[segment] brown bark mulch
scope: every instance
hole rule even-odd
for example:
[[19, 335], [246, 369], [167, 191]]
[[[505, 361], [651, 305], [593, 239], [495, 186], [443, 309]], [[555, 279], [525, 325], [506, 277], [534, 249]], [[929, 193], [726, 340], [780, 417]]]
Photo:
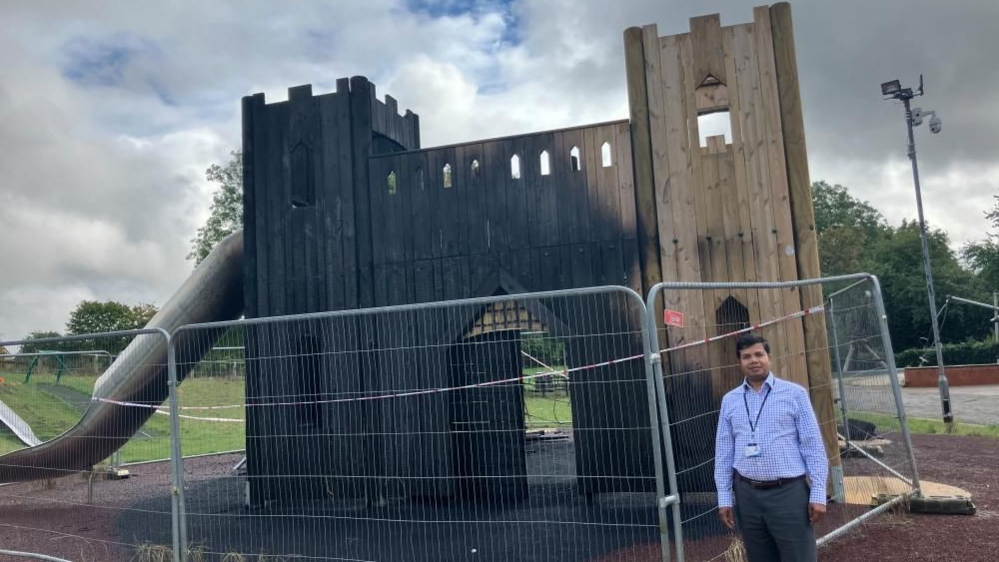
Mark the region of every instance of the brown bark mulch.
[[[920, 479], [958, 487], [971, 493], [978, 512], [973, 516], [886, 513], [877, 516], [819, 549], [819, 562], [854, 562], [865, 560], [880, 562], [981, 562], [999, 560], [999, 438], [937, 435], [915, 435], [913, 439]], [[699, 539], [685, 540], [686, 562], [716, 561], [721, 562], [741, 562], [740, 557], [725, 558], [725, 550], [733, 544], [734, 535], [724, 533]], [[827, 516], [817, 527], [817, 534], [821, 536], [868, 511], [867, 507], [830, 504]], [[660, 560], [659, 545], [651, 544], [631, 547], [601, 558], [598, 562], [654, 562]], [[861, 459], [848, 459], [843, 462], [847, 475], [880, 474], [873, 464]], [[892, 466], [902, 466], [905, 461], [902, 448], [894, 445], [885, 461]], [[900, 436], [891, 436], [899, 443]]]
[[999, 559], [999, 439], [984, 437], [960, 437], [941, 435], [915, 435], [913, 439], [921, 479], [959, 487], [971, 493], [978, 512], [973, 516], [909, 514], [887, 514], [876, 518], [820, 550], [820, 561], [825, 562], [854, 562], [861, 559], [882, 562], [922, 561], [945, 562], [985, 562]]
[[[951, 516], [884, 513], [819, 550], [821, 562], [855, 562], [862, 559], [883, 562], [922, 561], [945, 562], [979, 562], [999, 559], [999, 438], [961, 437], [938, 435], [913, 436], [921, 479], [957, 486], [971, 492], [979, 513], [973, 516]], [[136, 559], [137, 537], [122, 536], [122, 521], [139, 502], [148, 510], [142, 518], [157, 522], [157, 542], [169, 544], [170, 517], [168, 464], [132, 466], [132, 478], [122, 482], [95, 482], [94, 505], [87, 505], [87, 485], [79, 475], [53, 481], [0, 487], [0, 549], [32, 551], [82, 562]], [[731, 538], [720, 536], [700, 541], [692, 541], [687, 545], [688, 562], [716, 558]], [[658, 559], [659, 546], [650, 544], [615, 552], [606, 561], [651, 562]], [[231, 455], [186, 461], [207, 466], [187, 466], [195, 474], [225, 473], [239, 458]], [[867, 510], [862, 506], [831, 506], [828, 519], [819, 529], [820, 534]], [[0, 556], [0, 562], [20, 562], [20, 558]], [[163, 498], [161, 504], [140, 501], [150, 497]]]

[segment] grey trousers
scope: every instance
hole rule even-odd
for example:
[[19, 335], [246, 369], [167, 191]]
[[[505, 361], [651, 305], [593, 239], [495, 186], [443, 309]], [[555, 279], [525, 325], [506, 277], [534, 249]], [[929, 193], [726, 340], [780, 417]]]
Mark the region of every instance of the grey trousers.
[[737, 524], [742, 536], [750, 562], [815, 562], [817, 558], [815, 533], [808, 516], [809, 487], [804, 479], [782, 486], [765, 490], [756, 489], [736, 477], [734, 482], [735, 508]]

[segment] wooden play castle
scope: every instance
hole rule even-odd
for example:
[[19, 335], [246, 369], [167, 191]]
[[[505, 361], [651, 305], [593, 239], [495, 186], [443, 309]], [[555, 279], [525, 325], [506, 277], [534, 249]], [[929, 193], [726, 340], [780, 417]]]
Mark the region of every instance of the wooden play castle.
[[[783, 3], [755, 8], [753, 22], [722, 27], [718, 15], [692, 18], [689, 32], [660, 38], [654, 25], [624, 32], [630, 116], [619, 121], [422, 149], [419, 117], [408, 110], [400, 116], [395, 98], [377, 99], [374, 85], [362, 77], [336, 80], [336, 92], [315, 95], [310, 85], [290, 88], [288, 101], [267, 104], [262, 93], [243, 98], [246, 316], [254, 318], [602, 285], [624, 285], [644, 295], [657, 282], [787, 281], [820, 276], [790, 9]], [[443, 398], [425, 402], [406, 423], [440, 439], [377, 441], [329, 436], [395, 426], [373, 409], [330, 410], [305, 428], [279, 408], [248, 408], [247, 449], [252, 499], [256, 503], [281, 496], [277, 475], [315, 477], [315, 495], [349, 491], [326, 476], [365, 474], [426, 480], [415, 495], [454, 496], [448, 477], [457, 473], [448, 408]], [[666, 291], [662, 307], [685, 312], [689, 328], [665, 330], [671, 345], [822, 304], [820, 288], [805, 290]], [[776, 325], [765, 334], [788, 357], [779, 363], [782, 376], [811, 387], [820, 422], [834, 419], [824, 319], [817, 315]], [[319, 393], [315, 388], [295, 388], [297, 362], [255, 361], [255, 357], [323, 353], [335, 344], [314, 333], [268, 347], [247, 335], [248, 397]], [[577, 438], [577, 472], [609, 477], [580, 480], [583, 494], [628, 489], [627, 477], [651, 473], [651, 449], [639, 442], [629, 445], [645, 453], [640, 465], [611, 464], [613, 437]], [[734, 384], [729, 357], [696, 349], [668, 358], [670, 372], [713, 371], [696, 390], [710, 401]], [[333, 381], [322, 392], [378, 388], [406, 388], [405, 373], [380, 371], [374, 361], [348, 369], [320, 363], [316, 368]], [[709, 115], [727, 116], [732, 134], [701, 139], [698, 123]], [[488, 360], [504, 371], [521, 368], [500, 341]], [[401, 336], [385, 326], [366, 330], [366, 350]], [[449, 387], [461, 375], [444, 369], [419, 375], [429, 384]], [[636, 407], [618, 414], [636, 425], [648, 426], [648, 408]], [[421, 447], [435, 462], [399, 464], [391, 459], [410, 456]], [[572, 361], [607, 359], [597, 347], [573, 352]], [[306, 433], [289, 454], [283, 431]], [[307, 455], [310, 448], [338, 452], [332, 466], [319, 455]], [[835, 452], [835, 424], [825, 423], [827, 445]], [[489, 338], [490, 330], [437, 336]], [[611, 376], [636, 377], [633, 366], [612, 371]], [[517, 475], [519, 452], [504, 470]], [[577, 420], [598, 428], [601, 420]]]

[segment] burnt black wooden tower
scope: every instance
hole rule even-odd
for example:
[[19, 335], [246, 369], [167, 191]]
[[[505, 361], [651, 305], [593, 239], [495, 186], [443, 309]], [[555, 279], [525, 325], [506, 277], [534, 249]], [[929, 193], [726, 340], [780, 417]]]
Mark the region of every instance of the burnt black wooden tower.
[[[419, 117], [411, 112], [399, 115], [395, 99], [377, 100], [374, 85], [362, 77], [337, 80], [335, 93], [313, 95], [311, 85], [290, 88], [288, 101], [266, 104], [263, 94], [243, 98], [245, 285], [247, 318], [256, 318], [599, 285], [623, 285], [641, 291], [629, 123], [622, 121], [421, 150]], [[251, 500], [255, 504], [288, 496], [373, 497], [395, 480], [406, 481], [406, 496], [522, 498], [526, 492], [526, 478], [505, 479], [462, 490], [452, 477], [499, 472], [524, 477], [523, 442], [472, 443], [447, 433], [470, 412], [443, 395], [410, 400], [401, 411], [372, 402], [299, 407], [248, 408], [247, 445]], [[485, 362], [493, 376], [518, 376], [521, 366], [516, 338], [479, 334], [481, 352], [458, 357], [446, 347], [467, 335], [443, 328], [433, 334], [369, 316], [321, 323], [300, 322], [247, 329], [247, 398], [250, 403], [274, 396], [333, 396], [414, 387], [411, 378], [419, 378], [421, 387], [466, 384]], [[643, 383], [617, 386], [583, 386], [573, 396], [577, 475], [581, 493], [642, 489], [653, 470], [648, 434], [582, 431], [589, 428], [649, 427], [647, 401]], [[602, 338], [603, 343], [569, 346], [570, 364], [579, 365], [609, 359], [612, 347], [634, 349], [634, 343]], [[609, 309], [590, 325], [572, 325], [568, 336], [635, 330], [636, 326], [615, 326], [624, 316]], [[587, 376], [643, 381], [641, 363], [606, 368]], [[372, 351], [396, 345], [418, 350], [396, 360], [413, 365], [416, 371], [385, 368], [385, 354]], [[511, 405], [507, 419], [489, 421], [507, 427], [523, 426], [523, 416]], [[558, 311], [534, 310], [550, 326], [560, 325]], [[481, 467], [482, 455], [491, 446], [501, 466]], [[495, 400], [518, 402], [516, 395], [499, 393]]]

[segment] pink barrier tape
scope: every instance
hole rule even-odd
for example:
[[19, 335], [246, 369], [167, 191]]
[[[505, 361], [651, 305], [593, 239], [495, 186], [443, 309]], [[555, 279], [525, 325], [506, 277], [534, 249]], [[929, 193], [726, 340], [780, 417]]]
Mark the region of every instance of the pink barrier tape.
[[[568, 378], [569, 373], [587, 371], [644, 358], [644, 353], [617, 359], [613, 359], [589, 365], [561, 370], [551, 370], [535, 374], [454, 387], [435, 388], [368, 396], [322, 400], [282, 402], [272, 402], [256, 404], [244, 404], [213, 406], [192, 406], [180, 407], [180, 410], [194, 410], [203, 411], [258, 407], [296, 406], [346, 403], [405, 398], [495, 386], [554, 376]], [[786, 321], [825, 311], [824, 305], [818, 305], [788, 315], [724, 334], [710, 337], [660, 350], [660, 353], [668, 353], [733, 337]], [[169, 415], [168, 409], [157, 405], [133, 403], [94, 397], [93, 401], [113, 404], [126, 407], [140, 407], [153, 409], [158, 413]], [[232, 418], [208, 418], [180, 415], [180, 418], [205, 421], [241, 423], [245, 420]], [[532, 356], [522, 351], [523, 355], [545, 368], [552, 369]]]
[[[178, 417], [182, 419], [213, 422], [234, 423], [244, 423], [246, 420], [239, 418], [226, 418], [202, 417], [179, 414]], [[168, 409], [158, 409], [153, 413], [170, 416]]]
[[[168, 407], [119, 401], [109, 399], [93, 398], [94, 402], [108, 403], [121, 406], [130, 407], [139, 407], [153, 409], [155, 414], [170, 415]], [[225, 418], [203, 417], [192, 416], [180, 414], [178, 418], [202, 421], [241, 423], [245, 422], [245, 419], [235, 418]], [[231, 409], [235, 407], [243, 407], [241, 406], [221, 406], [217, 407], [207, 407], [210, 408], [220, 408]]]
[[[346, 403], [412, 397], [494, 386], [553, 376], [565, 375], [571, 372], [580, 372], [618, 364], [643, 358], [645, 354], [640, 354], [618, 359], [614, 359], [590, 365], [557, 371], [550, 371], [517, 377], [454, 387], [446, 387], [368, 396], [325, 400], [282, 402], [272, 402], [256, 404], [244, 404], [217, 406], [194, 406], [180, 407], [181, 410], [217, 410], [250, 407], [264, 407], [293, 406]], [[93, 401], [109, 403], [121, 406], [150, 408], [156, 410], [168, 410], [161, 406], [118, 401], [93, 397]]]
[[676, 346], [660, 350], [660, 353], [668, 353], [733, 337], [756, 330], [786, 321], [807, 316], [816, 313], [824, 311], [824, 305], [818, 305], [788, 315], [724, 334], [701, 339]]
[[563, 378], [568, 379], [567, 370], [555, 371], [552, 367], [548, 365], [524, 351], [520, 353], [543, 368], [548, 369], [554, 374]]

